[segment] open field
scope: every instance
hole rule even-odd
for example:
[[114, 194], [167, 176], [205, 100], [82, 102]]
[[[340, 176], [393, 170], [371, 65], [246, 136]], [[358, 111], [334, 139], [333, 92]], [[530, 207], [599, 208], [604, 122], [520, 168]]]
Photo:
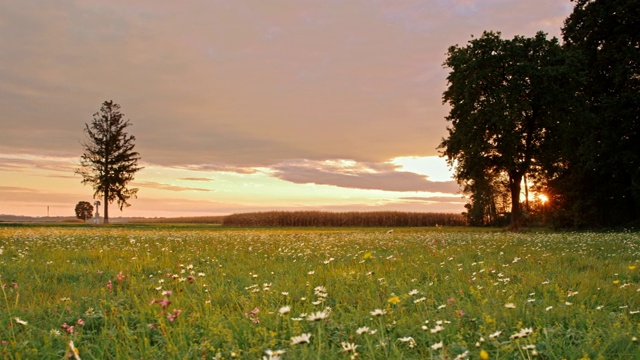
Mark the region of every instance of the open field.
[[88, 359], [199, 359], [203, 358], [286, 359], [640, 359], [640, 233], [512, 233], [462, 228], [401, 228], [389, 233], [383, 228], [336, 228], [232, 229], [210, 226], [137, 225], [96, 227], [74, 225], [58, 226], [0, 226], [0, 281], [3, 287], [0, 302], [0, 351], [6, 359], [60, 359], [64, 357]]

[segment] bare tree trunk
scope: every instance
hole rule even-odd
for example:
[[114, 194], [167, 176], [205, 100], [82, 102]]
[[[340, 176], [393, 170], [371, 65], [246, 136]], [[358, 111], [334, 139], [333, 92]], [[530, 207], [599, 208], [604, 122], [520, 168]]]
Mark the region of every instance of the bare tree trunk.
[[530, 212], [530, 209], [528, 195], [528, 185], [527, 178], [526, 174], [524, 175], [523, 176], [524, 182], [525, 200], [525, 208], [527, 212]]
[[521, 218], [521, 209], [519, 199], [521, 187], [521, 183], [523, 175], [517, 173], [515, 174], [510, 174], [509, 177], [511, 197], [511, 219], [510, 230], [516, 231], [519, 229]]
[[108, 195], [109, 197], [108, 189], [106, 189], [104, 195], [104, 215], [103, 213], [104, 219], [103, 224], [107, 224], [109, 223], [108, 206]]

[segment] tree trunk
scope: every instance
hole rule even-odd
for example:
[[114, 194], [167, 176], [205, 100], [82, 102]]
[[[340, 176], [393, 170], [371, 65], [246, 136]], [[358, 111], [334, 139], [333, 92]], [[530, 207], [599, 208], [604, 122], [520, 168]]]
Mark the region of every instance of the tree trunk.
[[104, 210], [103, 219], [104, 217], [103, 224], [105, 224], [105, 225], [109, 223], [108, 206], [108, 195], [109, 197], [108, 189], [106, 189], [104, 195]]
[[521, 187], [521, 183], [523, 175], [518, 173], [514, 174], [509, 174], [509, 181], [511, 196], [511, 219], [510, 230], [518, 231], [521, 219], [521, 208], [519, 199]]

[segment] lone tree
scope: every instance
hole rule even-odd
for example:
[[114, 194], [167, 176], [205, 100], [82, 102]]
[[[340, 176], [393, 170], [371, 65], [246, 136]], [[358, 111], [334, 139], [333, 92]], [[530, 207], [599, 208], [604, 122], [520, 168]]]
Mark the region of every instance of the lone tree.
[[91, 124], [85, 124], [85, 130], [88, 140], [82, 144], [85, 150], [81, 157], [81, 167], [75, 171], [83, 177], [82, 183], [92, 185], [94, 192], [94, 198], [102, 197], [104, 205], [104, 225], [109, 223], [108, 204], [116, 200], [121, 210], [126, 206], [130, 206], [128, 200], [132, 197], [136, 197], [138, 188], [127, 188], [127, 184], [134, 179], [134, 174], [142, 168], [137, 165], [141, 155], [134, 150], [135, 137], [125, 131], [131, 124], [120, 111], [120, 105], [111, 101], [104, 101], [99, 112], [94, 114]]
[[92, 218], [93, 217], [93, 213], [94, 207], [89, 202], [85, 201], [79, 201], [75, 208], [75, 213], [77, 218], [82, 220], [86, 222], [86, 219]]
[[532, 38], [517, 36], [510, 40], [501, 39], [500, 33], [485, 32], [481, 38], [473, 39], [464, 48], [457, 45], [449, 48], [444, 66], [451, 69], [448, 79], [448, 88], [443, 95], [443, 101], [451, 106], [450, 112], [446, 119], [452, 124], [448, 128], [449, 136], [441, 142], [439, 147], [451, 166], [455, 166], [455, 179], [464, 187], [463, 191], [471, 194], [470, 214], [477, 218], [487, 218], [486, 212], [496, 208], [494, 201], [498, 187], [496, 180], [504, 179], [511, 198], [511, 228], [518, 228], [522, 212], [520, 201], [521, 183], [529, 173], [534, 175], [541, 159], [552, 127], [556, 123], [563, 96], [562, 81], [565, 67], [562, 50], [556, 38], [548, 40], [545, 33], [539, 32]]

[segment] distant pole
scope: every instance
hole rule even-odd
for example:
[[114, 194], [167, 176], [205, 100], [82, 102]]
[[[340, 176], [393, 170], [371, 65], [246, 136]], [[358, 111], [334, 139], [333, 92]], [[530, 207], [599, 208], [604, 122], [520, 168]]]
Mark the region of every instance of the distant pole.
[[47, 206], [47, 217], [49, 217], [49, 206]]

